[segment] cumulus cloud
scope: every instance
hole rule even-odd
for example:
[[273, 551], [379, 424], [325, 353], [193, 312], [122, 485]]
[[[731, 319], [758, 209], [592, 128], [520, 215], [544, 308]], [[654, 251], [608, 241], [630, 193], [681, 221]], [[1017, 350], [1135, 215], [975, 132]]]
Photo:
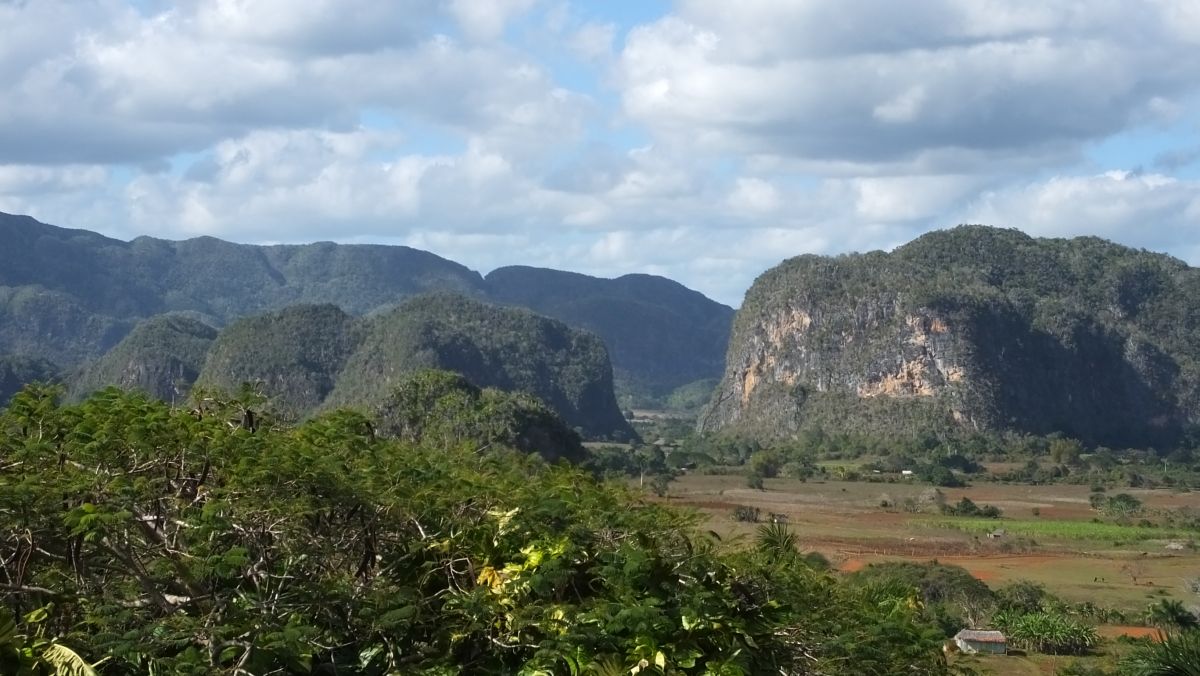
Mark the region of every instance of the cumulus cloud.
[[1193, 89], [1200, 73], [1193, 42], [1178, 30], [1171, 17], [1181, 6], [1154, 2], [1133, 13], [1125, 3], [1016, 2], [937, 0], [916, 3], [815, 1], [795, 4], [756, 0], [734, 4], [715, 0], [687, 0], [671, 15], [630, 32], [620, 59], [624, 112], [663, 136], [700, 143], [717, 153], [739, 152], [818, 160], [908, 163], [913, 171], [945, 171], [949, 162], [969, 160], [979, 172], [1019, 150], [1026, 155], [1059, 156], [1064, 145], [1072, 146], [1119, 131], [1134, 119], [1159, 114], [1176, 98]]
[[543, 134], [578, 128], [587, 99], [558, 87], [535, 61], [504, 45], [466, 45], [428, 28], [446, 10], [473, 26], [482, 21], [495, 28], [530, 3], [454, 2], [448, 9], [432, 2], [392, 3], [367, 0], [306, 2], [210, 0], [183, 3], [148, 18], [115, 1], [70, 2], [47, 0], [38, 3], [0, 4], [0, 83], [7, 95], [0, 100], [0, 162], [147, 162], [185, 151], [196, 151], [262, 127], [351, 128], [365, 107], [383, 108], [477, 136], [495, 129], [498, 137], [511, 136], [522, 126], [538, 128]]
[[[789, 255], [889, 248], [929, 229], [969, 221], [1020, 227], [1039, 235], [1097, 234], [1200, 261], [1200, 183], [1187, 176], [1196, 163], [1200, 17], [1193, 1], [946, 0], [890, 1], [676, 0], [662, 16], [635, 25], [606, 5], [585, 6], [570, 0], [311, 0], [139, 0], [0, 2], [0, 209], [127, 237], [215, 235], [241, 241], [380, 241], [424, 247], [482, 270], [519, 262], [611, 275], [637, 271], [666, 274], [734, 305], [755, 276]], [[1096, 158], [1096, 147], [1145, 129], [1178, 139], [1139, 158]]]
[[972, 222], [1003, 223], [1040, 236], [1068, 236], [1095, 235], [1154, 250], [1172, 250], [1196, 263], [1200, 262], [1194, 255], [1200, 252], [1200, 181], [1179, 179], [1161, 174], [1137, 174], [1125, 171], [1111, 171], [1099, 175], [1081, 176], [1059, 176], [1046, 180], [985, 192], [963, 211], [963, 220]]

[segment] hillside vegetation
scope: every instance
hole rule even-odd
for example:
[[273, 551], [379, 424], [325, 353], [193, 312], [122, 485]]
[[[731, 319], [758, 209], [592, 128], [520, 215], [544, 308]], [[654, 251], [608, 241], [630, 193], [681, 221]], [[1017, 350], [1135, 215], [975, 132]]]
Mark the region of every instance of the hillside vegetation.
[[765, 439], [814, 428], [884, 434], [1009, 430], [1037, 434], [1059, 432], [1092, 444], [1145, 447], [1175, 444], [1200, 418], [1200, 272], [1169, 256], [1130, 249], [1097, 238], [1035, 239], [1016, 231], [977, 226], [931, 233], [893, 251], [834, 257], [800, 256], [762, 274], [752, 287], [736, 319], [723, 380], [701, 422], [702, 431], [736, 431]]
[[619, 411], [613, 393], [612, 369], [603, 343], [596, 336], [519, 308], [498, 307], [453, 294], [432, 294], [411, 299], [387, 311], [365, 317], [354, 317], [331, 305], [300, 305], [236, 321], [219, 332], [193, 319], [167, 315], [144, 322], [122, 342], [72, 380], [71, 393], [75, 399], [110, 385], [139, 390], [167, 401], [183, 401], [193, 386], [203, 390], [238, 391], [245, 383], [269, 398], [272, 411], [298, 419], [336, 406], [375, 411], [400, 382], [422, 369], [441, 369], [459, 373], [476, 386], [510, 392], [522, 392], [536, 398], [588, 438], [628, 440], [636, 436]]
[[627, 399], [658, 404], [675, 388], [700, 379], [719, 377], [733, 310], [661, 277], [634, 274], [610, 281], [572, 273], [521, 267], [503, 268], [485, 278], [457, 263], [411, 247], [318, 243], [302, 245], [251, 246], [206, 237], [171, 242], [143, 236], [128, 243], [86, 231], [57, 228], [26, 217], [0, 213], [0, 353], [47, 359], [66, 372], [111, 350], [139, 321], [165, 313], [183, 313], [217, 327], [294, 305], [335, 305], [353, 316], [382, 312], [414, 296], [430, 292], [448, 292], [528, 308], [600, 335], [611, 353], [620, 387]]
[[178, 315], [161, 315], [141, 322], [118, 345], [70, 379], [72, 397], [79, 398], [90, 392], [114, 385], [127, 389], [138, 390], [168, 402], [185, 401], [191, 386], [199, 375], [209, 349], [218, 332], [212, 327], [198, 320]]
[[[14, 555], [0, 560], [6, 583], [0, 587], [0, 668], [39, 673], [65, 658], [96, 663], [102, 676], [145, 674], [584, 674], [948, 674], [939, 646], [941, 633], [922, 611], [917, 590], [909, 586], [845, 585], [807, 565], [786, 531], [763, 535], [755, 548], [734, 551], [695, 531], [693, 517], [643, 501], [621, 486], [599, 482], [577, 469], [507, 449], [487, 437], [450, 437], [394, 421], [425, 419], [425, 397], [399, 396], [392, 424], [344, 411], [321, 416], [296, 427], [281, 426], [262, 414], [254, 398], [205, 398], [190, 412], [136, 394], [107, 389], [74, 406], [61, 406], [46, 389], [19, 393], [0, 418], [0, 531]], [[490, 417], [486, 398], [467, 397], [444, 424]], [[417, 390], [435, 388], [444, 378], [429, 374]]]
[[522, 306], [598, 334], [609, 347], [622, 406], [672, 406], [671, 396], [678, 388], [706, 388], [705, 397], [712, 391], [712, 382], [722, 372], [734, 310], [670, 280], [648, 275], [628, 275], [615, 279], [600, 279], [574, 273], [512, 265], [490, 272], [485, 279], [490, 297], [499, 302]]
[[52, 382], [58, 380], [60, 375], [56, 367], [48, 361], [14, 356], [0, 356], [0, 406], [5, 405], [11, 396], [21, 390], [25, 384], [36, 382]]

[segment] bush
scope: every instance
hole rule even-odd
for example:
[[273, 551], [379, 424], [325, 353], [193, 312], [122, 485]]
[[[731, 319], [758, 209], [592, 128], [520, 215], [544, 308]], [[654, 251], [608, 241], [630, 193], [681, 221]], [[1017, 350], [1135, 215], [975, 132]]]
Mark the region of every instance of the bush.
[[743, 505], [737, 505], [733, 511], [733, 517], [736, 522], [757, 523], [761, 520], [761, 513], [760, 509]]
[[1099, 641], [1095, 628], [1059, 612], [1040, 611], [1012, 616], [999, 612], [992, 620], [1007, 634], [1010, 644], [1017, 648], [1049, 654], [1067, 654], [1076, 655], [1085, 653]]
[[1193, 629], [1168, 635], [1162, 642], [1146, 644], [1134, 650], [1121, 664], [1121, 673], [1130, 676], [1193, 676], [1200, 672], [1196, 665], [1200, 665], [1200, 630]]

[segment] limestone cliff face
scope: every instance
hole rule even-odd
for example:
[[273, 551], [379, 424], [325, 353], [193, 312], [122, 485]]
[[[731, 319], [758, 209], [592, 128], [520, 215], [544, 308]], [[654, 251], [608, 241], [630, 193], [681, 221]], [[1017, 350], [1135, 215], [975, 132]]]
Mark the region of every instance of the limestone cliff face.
[[[764, 438], [787, 436], [806, 428], [883, 434], [943, 430], [1014, 430], [1041, 434], [1058, 431], [1092, 442], [1113, 445], [1169, 444], [1200, 418], [1197, 393], [1195, 324], [1200, 315], [1200, 286], [1194, 270], [1170, 258], [1130, 250], [1097, 240], [1036, 240], [1012, 231], [967, 227], [926, 236], [888, 255], [880, 252], [834, 258], [807, 256], [789, 260], [758, 278], [736, 317], [724, 376], [698, 426], [702, 433], [729, 431]], [[1139, 298], [1118, 302], [1133, 266], [1142, 280]]]

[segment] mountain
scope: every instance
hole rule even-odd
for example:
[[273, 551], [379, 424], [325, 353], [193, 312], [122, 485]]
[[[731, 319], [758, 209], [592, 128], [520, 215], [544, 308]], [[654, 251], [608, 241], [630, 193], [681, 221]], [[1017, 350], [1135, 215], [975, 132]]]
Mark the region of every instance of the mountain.
[[469, 446], [473, 449], [489, 447], [511, 447], [527, 453], [535, 453], [552, 462], [562, 458], [577, 463], [588, 457], [579, 435], [537, 398], [521, 392], [507, 392], [492, 388], [480, 389], [460, 374], [431, 369], [418, 371], [403, 378], [375, 409], [379, 434], [414, 444], [423, 444], [443, 448]]
[[71, 380], [71, 398], [80, 399], [87, 394], [110, 385], [141, 391], [168, 402], [185, 400], [192, 384], [200, 373], [210, 346], [218, 333], [216, 329], [198, 320], [185, 316], [168, 314], [154, 317], [140, 323], [114, 348], [90, 364]]
[[[455, 294], [431, 294], [415, 297], [388, 311], [357, 319], [333, 305], [301, 305], [236, 321], [213, 339], [194, 386], [233, 392], [244, 383], [255, 383], [279, 411], [302, 417], [319, 409], [346, 407], [367, 411], [375, 410], [400, 386], [421, 370], [436, 369], [458, 373], [475, 387], [524, 393], [537, 398], [585, 437], [624, 440], [636, 437], [618, 408], [612, 390], [612, 368], [603, 343], [594, 335], [523, 309], [495, 306]], [[146, 356], [114, 358], [116, 363], [152, 359], [163, 350], [154, 348]]]
[[604, 343], [594, 335], [523, 309], [498, 307], [460, 296], [437, 294], [413, 298], [392, 311], [366, 319], [362, 344], [347, 361], [329, 401], [334, 405], [363, 405], [381, 400], [401, 378], [418, 369], [440, 369], [460, 373], [477, 386], [533, 394], [588, 438], [631, 439], [635, 436], [617, 406], [613, 392], [612, 367]]
[[350, 355], [359, 345], [358, 321], [333, 304], [292, 306], [279, 311], [237, 320], [221, 332], [213, 343], [196, 383], [197, 387], [234, 391], [246, 382], [259, 383], [277, 409], [297, 413], [307, 413], [319, 407], [333, 389], [335, 381]]
[[57, 382], [60, 378], [60, 374], [54, 365], [44, 360], [9, 355], [0, 357], [0, 407], [6, 405], [10, 398], [26, 384], [33, 382]]
[[890, 253], [875, 252], [834, 257], [802, 256], [788, 260], [757, 278], [735, 318], [725, 374], [698, 426], [703, 433], [733, 433], [762, 438], [789, 436], [806, 429], [901, 434], [971, 430], [1062, 433], [1089, 443], [1113, 446], [1160, 446], [1174, 444], [1200, 419], [1200, 271], [1168, 256], [1126, 248], [1098, 238], [1036, 239], [1015, 231], [975, 225], [930, 233]]
[[678, 388], [721, 376], [734, 310], [669, 279], [636, 273], [613, 279], [601, 279], [575, 273], [520, 266], [498, 268], [485, 277], [488, 294], [494, 301], [524, 307], [598, 334], [608, 347], [613, 361], [618, 391], [636, 405], [660, 405]]
[[630, 275], [612, 280], [536, 268], [501, 268], [485, 278], [464, 266], [423, 251], [401, 246], [316, 244], [264, 246], [236, 244], [209, 237], [174, 242], [142, 236], [128, 243], [83, 230], [70, 230], [41, 223], [31, 218], [0, 213], [0, 353], [46, 359], [69, 371], [111, 350], [142, 320], [165, 313], [184, 313], [218, 328], [241, 318], [303, 304], [334, 304], [352, 316], [378, 313], [422, 293], [443, 291], [525, 307], [596, 333], [608, 344], [621, 389], [658, 403], [679, 386], [719, 376], [733, 310], [667, 279], [645, 275]]

